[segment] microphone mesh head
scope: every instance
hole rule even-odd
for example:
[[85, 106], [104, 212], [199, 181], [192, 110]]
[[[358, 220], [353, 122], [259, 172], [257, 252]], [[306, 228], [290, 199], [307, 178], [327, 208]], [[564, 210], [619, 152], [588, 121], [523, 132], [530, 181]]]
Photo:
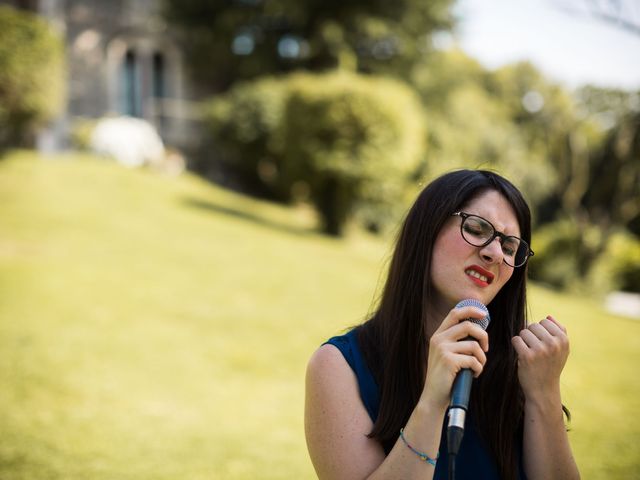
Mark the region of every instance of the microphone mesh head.
[[480, 319], [476, 318], [467, 318], [466, 320], [470, 321], [480, 326], [484, 330], [486, 330], [490, 322], [490, 315], [488, 310], [486, 306], [481, 302], [475, 299], [464, 299], [457, 304], [455, 308], [461, 308], [469, 306], [475, 307], [481, 310], [485, 313], [485, 317]]

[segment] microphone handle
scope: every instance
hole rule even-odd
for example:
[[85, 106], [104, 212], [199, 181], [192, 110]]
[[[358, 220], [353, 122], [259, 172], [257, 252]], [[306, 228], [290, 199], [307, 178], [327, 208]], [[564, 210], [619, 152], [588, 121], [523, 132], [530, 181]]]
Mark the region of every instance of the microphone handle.
[[[468, 409], [471, 389], [473, 381], [473, 370], [466, 368], [458, 372], [452, 386], [450, 406], [448, 410], [447, 445], [449, 460], [449, 471], [451, 479], [455, 468], [455, 459], [459, 451], [462, 441], [464, 433], [466, 414]], [[487, 311], [486, 324], [480, 325], [485, 331], [489, 320], [488, 312], [485, 306], [480, 304]], [[475, 303], [471, 300], [465, 300], [457, 304], [462, 307], [466, 303]], [[468, 336], [463, 341], [475, 340], [472, 336]]]
[[448, 453], [450, 457], [455, 457], [458, 453], [464, 433], [466, 415], [468, 408], [471, 387], [473, 379], [473, 370], [465, 368], [458, 372], [452, 388], [451, 401], [448, 412], [447, 443]]
[[[468, 409], [470, 395], [473, 379], [473, 371], [467, 367], [458, 372], [454, 381], [451, 392], [450, 408], [461, 408], [467, 411]], [[473, 336], [468, 336], [462, 341], [476, 340]]]
[[450, 408], [462, 408], [466, 411], [468, 408], [471, 388], [473, 380], [473, 370], [466, 368], [458, 372], [453, 384], [450, 404]]
[[[469, 404], [470, 395], [473, 379], [473, 371], [467, 367], [458, 372], [452, 386], [450, 406], [448, 412], [447, 441], [449, 455], [457, 456], [461, 444], [464, 432], [466, 416]], [[469, 336], [463, 340], [473, 339], [473, 337]]]

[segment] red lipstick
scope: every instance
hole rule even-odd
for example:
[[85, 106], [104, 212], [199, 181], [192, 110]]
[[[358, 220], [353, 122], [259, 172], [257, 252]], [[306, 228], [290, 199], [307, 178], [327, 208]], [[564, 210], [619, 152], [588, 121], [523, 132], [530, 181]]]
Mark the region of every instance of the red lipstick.
[[[481, 267], [477, 265], [472, 265], [465, 268], [465, 274], [475, 283], [480, 286], [485, 287], [492, 283], [494, 276], [492, 273]], [[480, 276], [486, 278], [477, 278]]]

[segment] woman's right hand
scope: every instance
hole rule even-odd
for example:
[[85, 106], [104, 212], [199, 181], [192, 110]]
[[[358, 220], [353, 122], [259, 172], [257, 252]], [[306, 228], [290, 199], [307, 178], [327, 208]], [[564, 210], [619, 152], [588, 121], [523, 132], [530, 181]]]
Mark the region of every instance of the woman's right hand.
[[[488, 333], [475, 323], [465, 320], [471, 318], [483, 319], [486, 313], [474, 306], [452, 309], [430, 339], [427, 372], [424, 389], [419, 401], [428, 405], [433, 408], [445, 411], [449, 404], [451, 389], [456, 376], [461, 369], [470, 368], [474, 373], [474, 377], [478, 377], [481, 373], [486, 362], [486, 356], [489, 346]], [[473, 339], [465, 340], [470, 335]]]

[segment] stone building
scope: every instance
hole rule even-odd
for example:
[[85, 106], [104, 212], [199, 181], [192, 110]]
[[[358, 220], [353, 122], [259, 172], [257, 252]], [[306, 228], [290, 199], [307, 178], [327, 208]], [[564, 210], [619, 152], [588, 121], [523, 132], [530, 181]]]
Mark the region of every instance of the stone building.
[[126, 115], [146, 119], [154, 125], [167, 145], [186, 149], [197, 137], [197, 122], [190, 107], [193, 93], [185, 74], [182, 54], [170, 26], [165, 22], [160, 13], [161, 0], [0, 0], [0, 3], [35, 12], [45, 17], [65, 39], [68, 73], [66, 110], [39, 139], [39, 146], [47, 151], [66, 147], [75, 122], [79, 119], [90, 119], [113, 115]]

